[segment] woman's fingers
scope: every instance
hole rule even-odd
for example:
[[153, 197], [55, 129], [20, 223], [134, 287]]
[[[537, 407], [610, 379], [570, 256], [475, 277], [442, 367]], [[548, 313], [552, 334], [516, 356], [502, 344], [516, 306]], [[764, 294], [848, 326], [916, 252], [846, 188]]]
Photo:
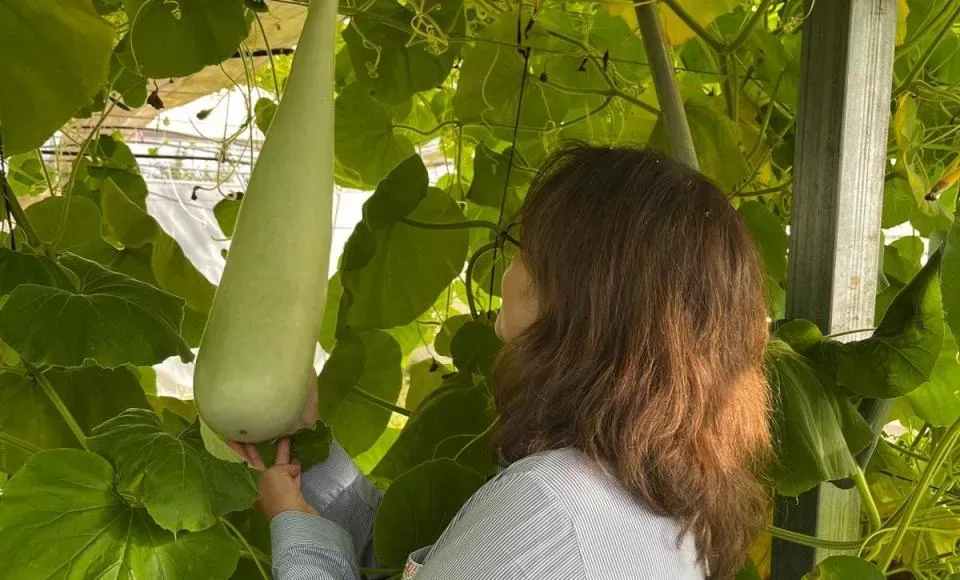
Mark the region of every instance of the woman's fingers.
[[259, 471], [264, 471], [266, 467], [255, 446], [255, 445], [249, 443], [244, 445], [246, 451], [246, 455], [248, 459], [248, 464], [253, 468]]
[[246, 449], [245, 449], [243, 444], [233, 441], [227, 441], [229, 447], [239, 454], [249, 465], [250, 459], [247, 455]]
[[295, 478], [295, 483], [299, 488], [301, 484], [302, 466], [300, 460], [297, 458], [293, 458], [290, 464], [294, 466], [299, 470]]
[[291, 452], [290, 454], [291, 446], [291, 442], [289, 437], [285, 437], [278, 441], [275, 463], [277, 465], [283, 465], [290, 464]]

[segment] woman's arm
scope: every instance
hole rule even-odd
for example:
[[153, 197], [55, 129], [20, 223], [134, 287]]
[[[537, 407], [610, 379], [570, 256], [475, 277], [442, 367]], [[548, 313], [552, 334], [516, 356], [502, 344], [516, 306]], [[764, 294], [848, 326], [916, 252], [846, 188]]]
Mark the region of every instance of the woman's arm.
[[[291, 445], [288, 437], [278, 441], [275, 464], [267, 468], [254, 445], [231, 444], [253, 468], [262, 471], [258, 486], [261, 496], [256, 505], [270, 524], [271, 530], [274, 578], [281, 580], [360, 580], [359, 566], [361, 561], [367, 566], [375, 567], [372, 545], [372, 524], [381, 495], [352, 463], [348, 455], [336, 444], [331, 444], [331, 456], [303, 475], [298, 460], [291, 458]], [[362, 547], [358, 549], [350, 532], [355, 533]]]
[[336, 524], [350, 535], [356, 560], [364, 567], [378, 567], [372, 548], [372, 529], [382, 495], [369, 479], [363, 475], [340, 445], [333, 441], [327, 460], [304, 473], [301, 480], [301, 490], [307, 502], [318, 512], [321, 517]]
[[270, 522], [273, 560], [272, 568], [274, 580], [361, 580], [355, 551], [350, 534], [337, 524], [322, 517], [295, 511], [286, 511], [275, 516]]

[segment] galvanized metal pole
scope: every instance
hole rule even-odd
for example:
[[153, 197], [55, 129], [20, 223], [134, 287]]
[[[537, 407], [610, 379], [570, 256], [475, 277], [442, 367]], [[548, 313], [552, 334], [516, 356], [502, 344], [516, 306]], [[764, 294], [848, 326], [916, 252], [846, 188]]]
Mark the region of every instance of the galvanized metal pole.
[[[810, 319], [827, 334], [872, 326], [878, 269], [884, 171], [890, 110], [897, 0], [806, 0], [810, 15], [803, 24], [800, 90], [794, 170], [794, 190], [787, 295], [787, 316]], [[778, 526], [828, 539], [846, 540], [859, 537], [860, 514], [857, 493], [826, 483], [796, 499], [777, 497], [775, 521]], [[773, 545], [772, 580], [796, 580], [828, 554], [775, 539]]]

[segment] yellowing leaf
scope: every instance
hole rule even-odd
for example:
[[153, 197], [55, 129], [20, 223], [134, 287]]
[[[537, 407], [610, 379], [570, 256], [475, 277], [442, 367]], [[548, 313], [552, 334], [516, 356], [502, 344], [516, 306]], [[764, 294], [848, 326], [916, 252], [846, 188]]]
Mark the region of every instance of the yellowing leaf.
[[639, 26], [637, 21], [635, 8], [631, 2], [627, 2], [613, 0], [606, 3], [605, 6], [608, 13], [612, 16], [619, 16], [625, 20], [632, 30], [636, 30]]
[[[677, 4], [701, 26], [705, 28], [720, 16], [732, 10], [737, 3], [731, 0], [676, 0]], [[694, 37], [696, 33], [672, 10], [666, 6], [661, 6], [660, 12], [665, 40], [672, 45], [679, 45]]]
[[907, 21], [910, 10], [907, 0], [898, 0], [897, 5], [897, 15], [896, 36], [895, 41], [897, 46], [903, 44], [906, 39], [908, 26], [907, 25]]

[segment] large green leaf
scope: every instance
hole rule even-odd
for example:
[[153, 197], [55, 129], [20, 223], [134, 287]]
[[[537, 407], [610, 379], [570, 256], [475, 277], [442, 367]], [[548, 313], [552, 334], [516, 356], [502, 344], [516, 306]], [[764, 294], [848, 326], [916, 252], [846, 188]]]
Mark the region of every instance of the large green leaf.
[[[428, 10], [419, 15], [410, 7], [391, 0], [376, 0], [365, 3], [363, 12], [351, 18], [350, 24], [342, 33], [358, 81], [371, 88], [379, 99], [389, 103], [399, 103], [419, 92], [439, 86], [449, 74], [458, 55], [460, 43], [452, 44], [448, 41], [451, 34], [458, 40], [465, 32], [465, 16], [463, 12], [463, 0], [445, 0], [433, 2]], [[419, 24], [416, 31], [423, 36], [414, 39], [406, 28], [413, 22]]]
[[940, 270], [941, 252], [932, 255], [927, 264], [893, 300], [873, 335], [869, 338], [844, 344], [829, 341], [823, 345], [828, 356], [836, 356], [838, 383], [860, 395], [876, 398], [892, 398], [908, 393], [929, 379], [942, 346], [944, 327], [940, 293]]
[[883, 204], [881, 226], [885, 228], [891, 228], [909, 220], [918, 205], [907, 178], [899, 177], [893, 177], [886, 180], [884, 186]]
[[[482, 32], [483, 40], [465, 49], [453, 105], [457, 118], [466, 123], [479, 123], [491, 127], [496, 135], [504, 141], [512, 141], [513, 129], [519, 119], [519, 139], [539, 139], [540, 133], [564, 120], [568, 106], [567, 94], [535, 81], [535, 73], [528, 73], [524, 84], [524, 58], [517, 50], [518, 22], [533, 23], [525, 35], [539, 40], [547, 37], [541, 25], [527, 15], [520, 20], [515, 12], [505, 12]], [[518, 104], [523, 90], [522, 106]], [[521, 108], [518, 120], [518, 106]]]
[[395, 403], [402, 387], [401, 351], [400, 346], [394, 338], [382, 331], [370, 331], [358, 333], [348, 329], [340, 338], [318, 378], [320, 397], [320, 415], [331, 428], [337, 440], [350, 455], [358, 455], [373, 445], [386, 427], [391, 415], [390, 411], [370, 400], [364, 393], [390, 403]]
[[33, 284], [64, 289], [72, 289], [73, 285], [64, 270], [55, 262], [45, 257], [14, 251], [7, 248], [0, 248], [0, 296], [8, 294], [21, 284]]
[[117, 255], [116, 249], [106, 242], [101, 235], [101, 216], [96, 204], [86, 198], [78, 197], [68, 200], [63, 197], [50, 197], [28, 207], [25, 212], [37, 235], [43, 243], [50, 244], [55, 252], [69, 252], [108, 265]]
[[179, 0], [172, 2], [165, 0], [123, 0], [124, 8], [128, 16], [130, 29], [125, 41], [130, 43], [129, 54], [133, 67], [145, 76], [155, 78], [188, 76], [210, 65], [216, 65], [233, 55], [246, 36], [249, 27], [242, 2], [234, 0]]
[[451, 374], [454, 370], [431, 358], [412, 364], [409, 368], [409, 387], [404, 404], [408, 409], [416, 410], [425, 399], [429, 395], [441, 386], [445, 376]]
[[960, 361], [958, 361], [958, 345], [950, 329], [945, 327], [942, 347], [939, 352], [928, 381], [906, 395], [911, 407], [919, 418], [935, 426], [949, 426], [960, 414]]
[[374, 186], [402, 161], [414, 153], [413, 145], [405, 136], [395, 134], [390, 114], [369, 93], [369, 89], [357, 83], [352, 83], [343, 89], [335, 101], [335, 154], [340, 165], [349, 171], [351, 180], [362, 186]]
[[476, 372], [489, 376], [502, 345], [496, 334], [492, 325], [469, 321], [462, 326], [454, 336], [451, 342], [451, 350], [454, 364], [460, 372], [467, 374]]
[[226, 237], [232, 237], [233, 235], [236, 222], [240, 209], [242, 196], [229, 197], [229, 195], [218, 202], [214, 208], [214, 214], [219, 226]]
[[173, 534], [157, 526], [144, 510], [127, 505], [113, 486], [116, 473], [108, 461], [92, 453], [78, 450], [59, 449], [38, 453], [6, 484], [0, 508], [0, 562], [4, 562], [4, 577], [10, 580], [86, 580], [90, 578], [125, 580], [160, 578], [167, 580], [226, 580], [236, 566], [240, 551], [221, 525], [200, 532]]
[[960, 48], [960, 35], [951, 30], [946, 33], [933, 52], [927, 65], [927, 70], [941, 83], [945, 85], [955, 85], [960, 84], [960, 61], [956, 58]]
[[883, 571], [874, 564], [866, 560], [852, 556], [839, 555], [829, 557], [819, 563], [814, 570], [804, 576], [804, 580], [884, 580], [886, 576]]
[[[521, 171], [516, 168], [517, 157], [513, 158], [513, 168], [511, 168], [511, 149], [498, 153], [490, 150], [485, 144], [481, 143], [476, 146], [473, 168], [473, 179], [467, 194], [467, 199], [477, 204], [499, 210], [502, 203], [513, 207], [509, 214], [516, 210], [519, 200], [515, 189], [529, 181]], [[507, 180], [508, 171], [510, 180], [508, 187]], [[504, 196], [507, 196], [507, 202], [504, 202]]]
[[82, 1], [60, 2], [38, 2], [34, 0], [4, 0], [0, 5], [0, 123], [5, 155], [20, 153], [38, 147], [79, 110], [90, 102], [106, 80], [108, 71], [114, 33], [114, 27], [98, 15], [89, 2]]
[[337, 273], [332, 276], [328, 282], [324, 315], [319, 335], [318, 341], [324, 351], [328, 353], [332, 351], [335, 342], [340, 301], [342, 296], [343, 290], [340, 281], [340, 275]]
[[126, 410], [134, 408], [149, 409], [150, 405], [141, 386], [139, 376], [128, 368], [106, 369], [95, 367], [84, 367], [79, 369], [63, 370], [53, 369], [43, 373], [83, 431], [89, 433], [98, 425]]
[[207, 314], [212, 304], [215, 289], [214, 285], [197, 270], [184, 254], [178, 243], [170, 236], [158, 228], [157, 233], [153, 241], [154, 246], [151, 258], [151, 267], [160, 288], [184, 299], [189, 307], [200, 314]]
[[[136, 376], [125, 368], [108, 370], [92, 366], [68, 371], [50, 370], [43, 374], [82, 430], [87, 434], [97, 425], [128, 408], [149, 408], [148, 403]], [[42, 449], [79, 446], [79, 442], [47, 395], [32, 377], [12, 374], [0, 374], [0, 431], [13, 435]], [[14, 473], [29, 455], [14, 447], [0, 443], [0, 470]]]
[[[308, 470], [316, 464], [324, 462], [329, 454], [332, 437], [331, 429], [323, 422], [318, 422], [314, 427], [301, 429], [290, 436], [292, 455], [299, 460], [304, 471]], [[276, 446], [273, 442], [265, 442], [257, 445], [258, 450], [266, 465], [271, 465], [275, 462]]]
[[434, 391], [413, 414], [397, 440], [372, 472], [373, 476], [394, 479], [415, 466], [438, 457], [437, 449], [446, 439], [465, 435], [476, 436], [488, 430], [495, 417], [492, 401], [488, 393], [479, 387], [449, 386]]
[[374, 527], [373, 542], [378, 561], [386, 566], [399, 567], [404, 565], [409, 554], [415, 550], [434, 543], [466, 501], [484, 484], [484, 476], [449, 459], [441, 459], [424, 463], [408, 471], [395, 480], [388, 489], [379, 506]]
[[775, 431], [778, 437], [777, 446], [778, 459], [775, 469], [777, 490], [784, 495], [795, 496], [824, 481], [840, 479], [850, 476], [856, 469], [854, 455], [870, 441], [872, 433], [851, 402], [836, 389], [832, 382], [831, 374], [815, 362], [797, 353], [785, 343], [778, 340], [772, 342], [767, 351], [767, 373], [778, 403]]
[[401, 222], [404, 217], [428, 223], [462, 222], [463, 216], [456, 203], [440, 190], [427, 187], [427, 172], [418, 156], [412, 156], [396, 168], [380, 185], [365, 205], [363, 221], [357, 226], [346, 245], [340, 271], [344, 292], [341, 304], [349, 307], [345, 321], [342, 310], [340, 325], [346, 324], [356, 329], [391, 328], [408, 324], [431, 306], [439, 295], [462, 270], [466, 257], [468, 238], [467, 230], [440, 230], [419, 228]]
[[7, 163], [7, 172], [8, 184], [16, 196], [32, 196], [41, 194], [48, 189], [43, 172], [43, 168], [36, 152], [28, 152], [8, 157]]
[[134, 497], [160, 526], [175, 533], [181, 530], [200, 531], [216, 525], [218, 516], [247, 508], [257, 499], [258, 494], [246, 466], [222, 461], [207, 452], [198, 422], [177, 435], [165, 431], [159, 417], [150, 410], [131, 409], [97, 427], [88, 441], [90, 449], [109, 459], [118, 473], [117, 487], [121, 494]]
[[941, 288], [944, 318], [947, 325], [955, 337], [960, 335], [960, 220], [956, 220], [949, 230], [944, 246], [943, 252], [941, 274]]
[[[685, 108], [699, 163], [701, 172], [715, 181], [725, 192], [733, 191], [750, 173], [747, 161], [739, 146], [741, 137], [739, 127], [728, 117], [720, 111], [719, 99], [709, 100], [703, 97], [696, 97], [685, 101]], [[661, 115], [650, 139], [651, 146], [663, 151], [670, 151], [666, 133], [666, 126]]]
[[108, 369], [128, 364], [149, 365], [160, 362], [169, 356], [178, 355], [185, 361], [191, 360], [193, 355], [178, 333], [183, 315], [183, 304], [180, 299], [139, 281], [103, 268], [93, 262], [71, 255], [66, 255], [59, 260], [78, 277], [79, 285], [73, 290], [29, 284], [20, 286], [12, 292], [0, 311], [0, 339], [31, 363], [74, 368], [90, 361]]
[[[19, 438], [40, 448], [77, 447], [79, 443], [45, 393], [30, 377], [7, 373], [0, 375], [0, 431]], [[14, 474], [28, 458], [30, 454], [16, 447], [0, 442], [0, 471]]]
[[112, 178], [107, 178], [103, 183], [100, 189], [100, 208], [104, 225], [114, 240], [127, 247], [140, 247], [152, 243], [159, 229], [155, 220], [129, 198]]
[[444, 321], [434, 343], [434, 347], [438, 355], [452, 357], [451, 344], [453, 338], [464, 324], [472, 320], [472, 315], [456, 315], [448, 318]]
[[749, 201], [740, 205], [738, 211], [743, 219], [763, 259], [767, 274], [779, 281], [785, 280], [787, 264], [787, 248], [788, 242], [787, 235], [779, 218], [772, 213], [764, 204], [754, 201]]

